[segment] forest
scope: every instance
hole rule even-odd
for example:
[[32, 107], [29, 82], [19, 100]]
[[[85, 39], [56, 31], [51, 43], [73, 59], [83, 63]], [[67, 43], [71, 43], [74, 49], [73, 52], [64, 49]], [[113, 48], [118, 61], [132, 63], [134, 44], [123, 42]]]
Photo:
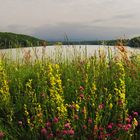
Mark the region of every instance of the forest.
[[46, 44], [46, 41], [44, 40], [39, 39], [31, 36], [19, 34], [4, 32], [0, 32], [0, 49], [14, 48], [25, 47], [40, 46], [42, 46]]
[[107, 45], [111, 46], [120, 45], [120, 43], [124, 46], [128, 46], [137, 48], [140, 47], [140, 37], [136, 37], [129, 39], [123, 39], [105, 40], [99, 40], [79, 41], [73, 41], [69, 39], [65, 39], [64, 41], [48, 41], [41, 39], [36, 38], [31, 36], [20, 34], [11, 33], [5, 32], [0, 32], [0, 49], [14, 48], [27, 47], [39, 46], [56, 45]]

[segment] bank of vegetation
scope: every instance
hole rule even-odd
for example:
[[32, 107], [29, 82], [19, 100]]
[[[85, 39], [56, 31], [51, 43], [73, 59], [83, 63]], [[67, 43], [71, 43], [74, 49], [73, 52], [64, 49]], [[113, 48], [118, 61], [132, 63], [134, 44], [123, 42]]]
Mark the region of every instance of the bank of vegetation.
[[[87, 41], [63, 41], [62, 44], [67, 45], [104, 45], [111, 46], [120, 45], [120, 41], [122, 45], [123, 43], [123, 46], [129, 46], [135, 48], [139, 48], [140, 46], [140, 37], [134, 37], [136, 38], [128, 39], [124, 39], [110, 40], [101, 40]], [[52, 43], [53, 45], [53, 42]]]
[[134, 54], [128, 57], [127, 52], [123, 46], [118, 46], [118, 50], [115, 54], [110, 50], [108, 50], [108, 55], [103, 51], [99, 50], [99, 52], [88, 58], [85, 51], [85, 57], [81, 57], [81, 54], [76, 51], [70, 59], [68, 56], [62, 59], [60, 53], [61, 48], [59, 45], [56, 49], [56, 53], [53, 53], [53, 60], [44, 55], [41, 60], [36, 59], [33, 63], [30, 57], [23, 56], [25, 57], [21, 61], [17, 59], [14, 61], [8, 59], [4, 56], [0, 58], [0, 139], [7, 140], [63, 140], [118, 140], [128, 140], [130, 139], [139, 140], [140, 134], [140, 85], [139, 87], [140, 79], [140, 56]]
[[101, 40], [85, 41], [72, 41], [67, 38], [66, 37], [65, 41], [49, 41], [43, 40], [30, 36], [19, 34], [3, 32], [0, 32], [0, 49], [14, 48], [27, 47], [41, 46], [54, 45], [105, 45], [112, 46], [119, 45], [120, 40], [122, 45], [123, 43], [123, 46], [128, 46], [136, 48], [140, 47], [140, 37], [136, 37], [131, 39], [111, 40]]
[[4, 32], [0, 32], [0, 49], [15, 48], [26, 47], [41, 46], [45, 45], [47, 42], [44, 40], [39, 39], [34, 37], [20, 34], [10, 33]]

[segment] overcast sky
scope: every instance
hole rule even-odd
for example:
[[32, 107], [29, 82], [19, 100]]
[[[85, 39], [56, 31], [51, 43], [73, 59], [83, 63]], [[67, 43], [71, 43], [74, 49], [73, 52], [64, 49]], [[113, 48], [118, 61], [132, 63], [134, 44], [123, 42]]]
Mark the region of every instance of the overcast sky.
[[86, 40], [107, 39], [111, 39], [120, 38], [124, 36], [131, 37], [140, 35], [140, 0], [0, 0], [0, 31], [5, 32], [10, 32], [21, 33], [35, 36], [43, 39], [52, 40], [63, 40], [66, 34], [70, 40]]

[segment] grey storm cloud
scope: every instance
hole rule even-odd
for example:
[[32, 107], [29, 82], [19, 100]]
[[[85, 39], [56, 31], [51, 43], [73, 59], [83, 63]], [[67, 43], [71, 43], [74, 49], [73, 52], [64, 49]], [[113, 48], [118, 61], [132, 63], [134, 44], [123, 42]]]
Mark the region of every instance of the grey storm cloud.
[[1, 5], [0, 6], [0, 31], [13, 32], [26, 34], [30, 35], [34, 35], [40, 38], [52, 40], [63, 39], [66, 33], [72, 39], [84, 39], [88, 40], [93, 39], [111, 39], [122, 36], [125, 34], [129, 37], [134, 36], [140, 34], [140, 18], [138, 18], [140, 14], [140, 0], [115, 0], [117, 1], [111, 0], [23, 0], [0, 0]]
[[35, 29], [33, 35], [37, 36], [37, 37], [41, 38], [41, 37], [45, 39], [46, 38], [50, 40], [64, 40], [66, 34], [68, 36], [69, 40], [93, 40], [106, 39], [121, 38], [125, 36], [123, 35], [136, 36], [134, 35], [139, 35], [140, 31], [140, 29], [135, 27], [131, 28], [123, 27], [113, 27], [107, 26], [109, 27], [103, 26], [92, 26], [85, 24], [64, 23], [59, 23], [61, 24], [53, 25], [48, 25], [40, 27]]

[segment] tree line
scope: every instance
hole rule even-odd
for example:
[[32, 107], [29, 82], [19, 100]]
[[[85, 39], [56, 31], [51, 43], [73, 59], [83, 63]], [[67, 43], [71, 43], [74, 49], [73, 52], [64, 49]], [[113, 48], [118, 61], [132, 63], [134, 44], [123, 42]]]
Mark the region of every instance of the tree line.
[[86, 41], [68, 41], [70, 40], [62, 41], [53, 41], [47, 42], [49, 41], [39, 39], [31, 36], [19, 34], [3, 32], [0, 32], [0, 49], [14, 48], [27, 47], [39, 46], [56, 45], [110, 45], [108, 46], [120, 45], [120, 44], [125, 46], [136, 47], [140, 47], [140, 37], [135, 37], [131, 39], [115, 40], [102, 40]]
[[46, 45], [47, 42], [45, 40], [41, 40], [37, 38], [31, 36], [19, 34], [11, 33], [4, 32], [0, 32], [0, 49], [15, 48], [25, 47], [40, 46]]

